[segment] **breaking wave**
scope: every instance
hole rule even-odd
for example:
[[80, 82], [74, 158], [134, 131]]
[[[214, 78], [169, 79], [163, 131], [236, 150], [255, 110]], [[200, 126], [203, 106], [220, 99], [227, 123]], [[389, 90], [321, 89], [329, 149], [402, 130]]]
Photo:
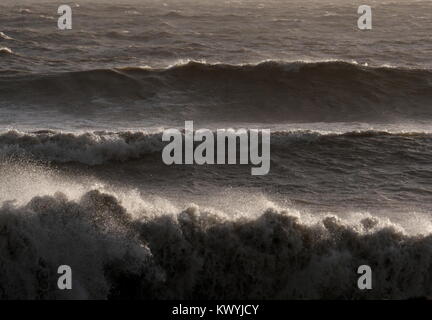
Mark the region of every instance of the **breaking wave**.
[[[330, 215], [312, 221], [295, 212], [269, 209], [256, 218], [232, 218], [194, 205], [175, 214], [154, 215], [144, 210], [131, 214], [116, 196], [103, 193], [97, 190], [90, 190], [77, 199], [70, 199], [61, 193], [35, 197], [21, 207], [9, 202], [3, 203], [0, 209], [0, 299], [50, 299], [54, 298], [85, 299], [281, 299], [394, 299], [432, 296], [432, 239], [430, 235], [408, 235], [399, 227], [385, 220], [370, 216], [351, 223]], [[58, 265], [69, 264], [73, 269], [74, 285], [73, 290], [66, 292], [55, 289]], [[374, 290], [364, 293], [357, 289], [357, 267], [363, 264], [370, 265], [374, 272]]]
[[91, 165], [101, 164], [110, 161], [125, 161], [139, 158], [147, 154], [162, 151], [163, 145], [161, 138], [161, 134], [149, 134], [141, 132], [130, 132], [128, 131], [116, 133], [108, 132], [90, 132], [79, 134], [67, 133], [63, 133], [47, 130], [49, 131], [40, 131], [33, 133], [24, 133], [17, 131], [9, 131], [0, 135], [0, 154], [4, 159], [13, 156], [22, 156], [45, 161], [54, 161], [62, 163], [67, 162], [78, 162]]
[[[117, 132], [100, 131], [77, 133], [66, 133], [47, 130], [26, 133], [14, 130], [0, 133], [0, 159], [5, 159], [16, 156], [45, 161], [52, 161], [60, 163], [76, 162], [88, 165], [99, 165], [114, 161], [124, 162], [142, 158], [154, 154], [160, 157], [160, 153], [168, 142], [162, 142], [162, 132], [121, 131]], [[359, 150], [365, 152], [358, 155], [370, 158], [372, 152], [385, 149], [388, 154], [398, 154], [402, 157], [420, 156], [423, 149], [428, 157], [427, 151], [432, 144], [432, 137], [431, 133], [415, 132], [404, 132], [392, 133], [385, 131], [377, 131], [371, 130], [340, 133], [325, 133], [303, 130], [296, 131], [273, 131], [271, 135], [271, 147], [272, 153], [296, 152], [307, 149], [307, 153], [337, 152], [341, 148], [349, 148], [352, 154]], [[413, 146], [417, 148], [415, 155], [411, 154]]]

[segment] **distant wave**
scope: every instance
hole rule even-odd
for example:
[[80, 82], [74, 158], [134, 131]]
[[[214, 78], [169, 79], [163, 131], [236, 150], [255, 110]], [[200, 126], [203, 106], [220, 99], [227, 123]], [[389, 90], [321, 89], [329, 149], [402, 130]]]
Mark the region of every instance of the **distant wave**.
[[14, 40], [13, 38], [8, 36], [8, 35], [3, 32], [0, 32], [0, 41], [3, 40]]
[[[51, 299], [55, 298], [80, 299], [256, 299], [396, 299], [432, 296], [432, 236], [409, 236], [398, 226], [375, 217], [362, 217], [355, 223], [348, 223], [330, 215], [311, 223], [294, 213], [269, 209], [257, 218], [232, 219], [196, 206], [192, 206], [175, 214], [149, 216], [145, 211], [132, 215], [115, 196], [91, 190], [75, 201], [60, 193], [34, 198], [22, 207], [5, 202], [0, 208], [0, 254], [0, 299]], [[66, 294], [55, 287], [58, 265], [68, 264], [73, 268], [74, 289]], [[357, 267], [363, 264], [371, 265], [373, 272], [373, 290], [364, 292], [357, 289]]]
[[6, 47], [0, 47], [0, 55], [11, 55], [15, 54], [13, 52], [10, 48]]
[[171, 17], [176, 18], [183, 17], [181, 18], [186, 17], [188, 17], [183, 15], [182, 15], [180, 11], [170, 11], [170, 12], [159, 15], [162, 17]]
[[[12, 130], [0, 134], [0, 159], [17, 156], [46, 161], [52, 161], [60, 163], [76, 162], [88, 165], [99, 165], [114, 161], [119, 161], [123, 162], [138, 159], [155, 153], [160, 158], [160, 153], [167, 142], [162, 142], [162, 132], [151, 133], [134, 131], [112, 132], [101, 131], [80, 133], [65, 133], [53, 131], [42, 131], [27, 133]], [[419, 148], [425, 149], [432, 146], [432, 134], [419, 132], [393, 133], [382, 131], [357, 131], [342, 133], [324, 133], [298, 130], [300, 131], [273, 131], [271, 138], [272, 153], [290, 153], [307, 148], [309, 153], [315, 149], [321, 152], [327, 148], [329, 152], [336, 149], [341, 145], [354, 154], [361, 144], [364, 152], [381, 150], [384, 144], [392, 152], [403, 154], [403, 148], [413, 143]]]
[[432, 71], [424, 69], [406, 69], [394, 67], [368, 67], [356, 64], [338, 61], [318, 62], [314, 63], [298, 62], [289, 63], [269, 61], [254, 65], [233, 65], [192, 62], [172, 66], [166, 69], [140, 68], [129, 68], [65, 73], [59, 74], [4, 77], [0, 78], [0, 92], [3, 99], [16, 103], [25, 102], [38, 105], [42, 108], [59, 108], [65, 104], [90, 103], [96, 98], [108, 99], [113, 103], [123, 101], [147, 103], [150, 99], [156, 108], [161, 104], [174, 103], [180, 107], [170, 109], [171, 113], [185, 115], [185, 109], [179, 106], [188, 106], [187, 116], [192, 119], [201, 118], [212, 119], [216, 121], [225, 119], [272, 122], [277, 120], [284, 121], [310, 122], [323, 121], [377, 121], [432, 118], [432, 110], [429, 103], [432, 99]]
[[22, 14], [29, 14], [33, 12], [29, 9], [25, 8], [20, 8], [18, 12]]

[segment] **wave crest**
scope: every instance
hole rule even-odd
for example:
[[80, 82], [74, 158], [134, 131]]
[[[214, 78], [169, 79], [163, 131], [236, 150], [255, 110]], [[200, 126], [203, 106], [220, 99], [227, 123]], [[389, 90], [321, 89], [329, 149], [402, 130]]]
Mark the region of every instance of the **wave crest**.
[[13, 51], [10, 48], [6, 47], [0, 47], [0, 55], [14, 55]]

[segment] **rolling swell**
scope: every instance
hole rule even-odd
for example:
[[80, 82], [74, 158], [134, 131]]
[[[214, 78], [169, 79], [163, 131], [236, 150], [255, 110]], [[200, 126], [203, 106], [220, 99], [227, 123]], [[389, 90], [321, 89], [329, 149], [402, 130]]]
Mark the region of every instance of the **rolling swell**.
[[0, 79], [0, 92], [4, 101], [28, 102], [41, 108], [60, 108], [65, 105], [91, 104], [94, 98], [104, 98], [111, 102], [139, 102], [134, 107], [138, 111], [144, 106], [151, 105], [155, 114], [161, 106], [172, 105], [169, 110], [172, 115], [197, 119], [258, 121], [293, 121], [304, 122], [327, 121], [385, 121], [405, 119], [423, 119], [432, 117], [429, 102], [432, 98], [432, 74], [430, 70], [380, 67], [368, 67], [339, 61], [310, 63], [302, 62], [287, 63], [271, 61], [253, 65], [233, 65], [190, 62], [173, 66], [166, 69], [138, 68], [129, 68], [65, 73], [61, 74], [4, 77]]
[[[333, 216], [324, 217], [315, 221], [308, 221], [294, 213], [269, 209], [256, 218], [232, 219], [195, 206], [190, 207], [176, 214], [149, 215], [144, 211], [132, 215], [115, 196], [92, 190], [73, 200], [60, 193], [34, 198], [25, 205], [17, 206], [5, 202], [0, 209], [0, 299], [7, 299], [123, 299], [127, 298], [148, 299], [329, 299], [397, 299], [431, 296], [432, 240], [430, 235], [410, 236], [397, 226], [375, 217], [365, 217], [354, 223], [347, 223]], [[74, 272], [74, 290], [66, 292], [55, 289], [58, 265], [69, 264]], [[368, 263], [374, 271], [374, 289], [365, 293], [357, 289], [357, 266]]]

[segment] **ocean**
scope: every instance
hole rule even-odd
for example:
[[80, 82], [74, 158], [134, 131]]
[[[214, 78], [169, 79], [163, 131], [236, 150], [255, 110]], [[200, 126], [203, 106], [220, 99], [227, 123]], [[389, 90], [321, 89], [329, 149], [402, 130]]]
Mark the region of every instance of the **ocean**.
[[[7, 1], [0, 3], [0, 299], [402, 299], [432, 296], [432, 47], [432, 1], [367, 1], [373, 11], [373, 30], [359, 30], [357, 25], [359, 1], [202, 0], [84, 1], [68, 2], [73, 12], [73, 30], [58, 30], [57, 1]], [[163, 129], [184, 127], [185, 121], [194, 121], [195, 128], [271, 129], [271, 166], [268, 175], [252, 176], [249, 165], [165, 165], [161, 159]], [[74, 290], [60, 291], [57, 287], [57, 267], [64, 264], [73, 268]], [[369, 265], [373, 272], [373, 290], [358, 290], [358, 266]]]

